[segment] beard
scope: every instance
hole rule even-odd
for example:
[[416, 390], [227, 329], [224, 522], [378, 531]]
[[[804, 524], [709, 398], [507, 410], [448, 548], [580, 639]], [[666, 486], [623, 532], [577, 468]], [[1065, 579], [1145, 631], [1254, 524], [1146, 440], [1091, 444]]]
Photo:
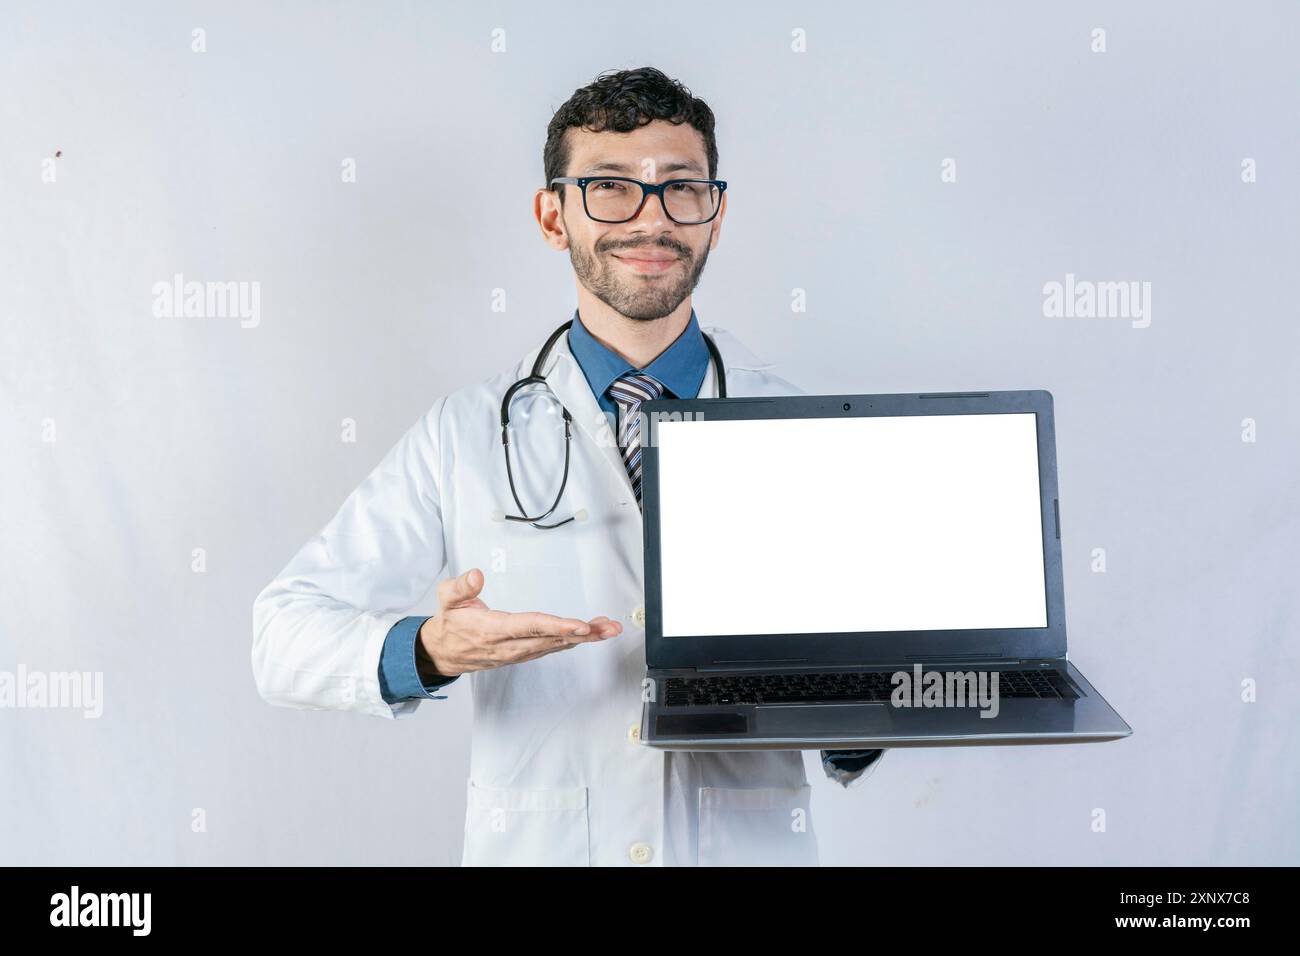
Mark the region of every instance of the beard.
[[[586, 289], [619, 314], [631, 319], [648, 321], [662, 318], [672, 313], [694, 290], [706, 264], [709, 250], [707, 244], [697, 261], [688, 247], [678, 242], [662, 241], [633, 247], [613, 247], [606, 252], [598, 242], [591, 252], [571, 243], [569, 247], [571, 264], [578, 279]], [[675, 266], [672, 278], [664, 274], [644, 276], [620, 272], [610, 261], [609, 253], [655, 247], [675, 254], [683, 268], [679, 273]]]

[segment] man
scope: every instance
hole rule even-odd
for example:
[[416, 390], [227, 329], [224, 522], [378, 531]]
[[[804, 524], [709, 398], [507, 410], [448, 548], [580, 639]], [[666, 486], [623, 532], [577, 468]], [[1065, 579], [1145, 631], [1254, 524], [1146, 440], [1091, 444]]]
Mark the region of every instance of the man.
[[[645, 666], [638, 408], [643, 400], [716, 395], [716, 373], [690, 298], [726, 216], [711, 109], [674, 80], [648, 68], [603, 75], [564, 104], [550, 121], [544, 155], [545, 185], [536, 192], [533, 210], [547, 244], [569, 254], [576, 281], [578, 310], [543, 369], [549, 389], [524, 388], [511, 419], [513, 466], [508, 477], [501, 449], [500, 404], [510, 384], [529, 374], [540, 347], [507, 372], [439, 399], [254, 603], [253, 665], [261, 695], [274, 704], [402, 717], [464, 674], [474, 683], [474, 738], [467, 798], [465, 863], [668, 865], [818, 862], [802, 756], [796, 751], [665, 753], [639, 745], [640, 685]], [[797, 393], [724, 330], [712, 328], [732, 395]], [[825, 772], [846, 786], [879, 760], [878, 750], [823, 752]], [[506, 501], [535, 518], [555, 499], [563, 471], [562, 514], [535, 522], [502, 520]], [[439, 612], [427, 618], [404, 615], [445, 572], [437, 588]], [[555, 399], [573, 416], [572, 440], [556, 432]]]

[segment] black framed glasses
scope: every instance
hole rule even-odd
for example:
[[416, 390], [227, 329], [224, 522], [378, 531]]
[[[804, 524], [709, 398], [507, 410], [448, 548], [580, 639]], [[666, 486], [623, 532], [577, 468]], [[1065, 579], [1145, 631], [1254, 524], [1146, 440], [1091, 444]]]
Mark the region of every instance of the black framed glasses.
[[557, 184], [576, 185], [582, 190], [584, 210], [593, 221], [615, 224], [630, 221], [639, 215], [648, 197], [658, 195], [665, 213], [674, 222], [681, 225], [705, 224], [715, 218], [720, 209], [722, 196], [727, 186], [726, 181], [698, 179], [672, 179], [656, 185], [625, 177], [558, 177], [551, 180], [551, 188]]

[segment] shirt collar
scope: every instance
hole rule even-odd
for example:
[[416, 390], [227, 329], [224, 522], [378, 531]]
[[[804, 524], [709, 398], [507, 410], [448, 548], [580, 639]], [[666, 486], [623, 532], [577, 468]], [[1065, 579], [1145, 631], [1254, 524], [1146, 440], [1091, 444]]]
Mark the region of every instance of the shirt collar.
[[595, 396], [599, 399], [613, 382], [628, 371], [640, 371], [655, 378], [675, 397], [681, 399], [696, 398], [710, 362], [710, 355], [693, 308], [690, 320], [681, 334], [644, 369], [637, 369], [626, 360], [595, 339], [582, 322], [576, 309], [568, 337], [569, 349], [582, 371]]

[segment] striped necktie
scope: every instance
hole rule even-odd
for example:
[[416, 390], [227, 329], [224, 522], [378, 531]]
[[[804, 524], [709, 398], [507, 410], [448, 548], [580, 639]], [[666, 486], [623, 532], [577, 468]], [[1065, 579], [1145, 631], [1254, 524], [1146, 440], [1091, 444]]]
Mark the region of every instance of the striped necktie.
[[640, 422], [640, 407], [642, 402], [661, 398], [665, 387], [651, 376], [642, 373], [629, 371], [609, 386], [608, 393], [620, 409], [618, 442], [622, 453], [623, 462], [628, 472], [637, 501], [640, 506], [642, 493], [641, 485], [642, 469]]

